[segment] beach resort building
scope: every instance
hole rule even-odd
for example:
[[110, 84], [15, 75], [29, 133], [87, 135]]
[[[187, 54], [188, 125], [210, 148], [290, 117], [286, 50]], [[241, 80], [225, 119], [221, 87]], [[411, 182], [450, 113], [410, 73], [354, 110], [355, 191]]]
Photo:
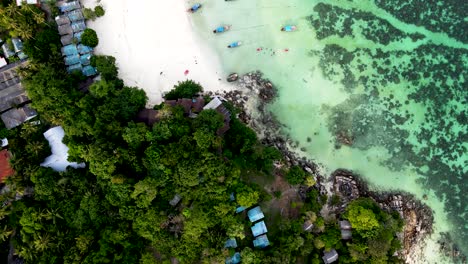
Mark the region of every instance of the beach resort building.
[[80, 43], [82, 34], [87, 27], [86, 26], [84, 18], [79, 1], [72, 1], [68, 2], [64, 1], [58, 1], [57, 5], [62, 14], [55, 18], [62, 45], [63, 46], [61, 50], [64, 57], [64, 61], [68, 72], [81, 71], [86, 76], [93, 76], [97, 74], [96, 69], [90, 65], [91, 56], [92, 56], [93, 49]]
[[187, 99], [189, 98], [184, 98], [176, 100], [166, 100], [164, 103], [173, 107], [177, 106], [181, 106], [184, 110], [184, 114], [189, 116], [193, 118], [197, 116], [197, 114], [203, 110], [204, 109], [205, 101], [202, 97], [196, 97], [198, 98]]
[[27, 55], [23, 52], [23, 42], [18, 38], [11, 38], [11, 42], [6, 42], [2, 44], [1, 48], [5, 58], [9, 58], [15, 56], [15, 55], [21, 60], [27, 59]]
[[49, 167], [56, 171], [65, 171], [68, 166], [75, 168], [84, 168], [86, 164], [82, 163], [70, 162], [68, 160], [68, 148], [62, 141], [65, 133], [62, 127], [58, 126], [59, 127], [54, 127], [48, 130], [44, 134], [44, 136], [48, 141], [51, 148], [52, 155], [46, 158], [44, 162], [39, 165], [45, 167]]

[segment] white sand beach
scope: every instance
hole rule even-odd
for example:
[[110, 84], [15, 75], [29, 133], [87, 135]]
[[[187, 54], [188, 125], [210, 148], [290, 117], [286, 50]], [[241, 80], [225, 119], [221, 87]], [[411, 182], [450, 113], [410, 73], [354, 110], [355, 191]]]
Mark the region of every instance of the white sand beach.
[[[235, 88], [225, 81], [226, 75], [222, 70], [221, 65], [215, 54], [196, 36], [192, 29], [190, 18], [191, 14], [186, 11], [190, 3], [181, 0], [169, 1], [141, 0], [101, 0], [100, 3], [107, 13], [102, 17], [86, 23], [98, 33], [99, 43], [95, 50], [96, 54], [110, 55], [115, 57], [120, 71], [119, 75], [128, 86], [136, 86], [145, 90], [149, 99], [148, 104], [151, 106], [161, 102], [163, 92], [170, 90], [177, 82], [187, 79], [191, 79], [200, 83], [206, 91], [229, 90]], [[82, 4], [86, 7], [95, 7], [97, 0], [82, 0]], [[184, 73], [188, 70], [188, 74]]]

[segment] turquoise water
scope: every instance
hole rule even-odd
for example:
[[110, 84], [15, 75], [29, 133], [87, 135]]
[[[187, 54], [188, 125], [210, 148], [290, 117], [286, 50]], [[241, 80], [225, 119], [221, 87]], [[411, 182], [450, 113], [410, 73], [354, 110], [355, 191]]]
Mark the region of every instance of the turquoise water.
[[[449, 232], [460, 248], [467, 254], [467, 247], [461, 242], [468, 239], [468, 225], [465, 220], [468, 209], [463, 191], [468, 190], [466, 177], [468, 165], [467, 103], [468, 93], [466, 87], [468, 56], [468, 46], [465, 31], [468, 26], [462, 14], [467, 14], [466, 5], [457, 5], [456, 1], [430, 1], [336, 0], [332, 1], [298, 0], [281, 1], [277, 0], [239, 0], [230, 2], [206, 0], [201, 11], [193, 16], [195, 27], [201, 37], [214, 48], [222, 60], [226, 73], [234, 72], [243, 73], [260, 69], [279, 89], [279, 98], [269, 108], [286, 127], [282, 132], [305, 148], [305, 155], [323, 165], [327, 173], [339, 168], [348, 168], [360, 173], [374, 188], [382, 190], [405, 190], [424, 200], [434, 210], [436, 232]], [[221, 24], [232, 25], [232, 31], [215, 36], [211, 30]], [[281, 32], [279, 28], [288, 24], [297, 25], [299, 31], [290, 33]], [[234, 41], [243, 41], [243, 46], [228, 50], [225, 46]], [[352, 141], [351, 145], [343, 144], [342, 137]]]

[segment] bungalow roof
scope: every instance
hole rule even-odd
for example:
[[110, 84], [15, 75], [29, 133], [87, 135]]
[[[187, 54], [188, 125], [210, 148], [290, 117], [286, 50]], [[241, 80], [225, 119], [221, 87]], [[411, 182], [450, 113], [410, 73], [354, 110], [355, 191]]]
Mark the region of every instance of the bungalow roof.
[[90, 65], [91, 54], [87, 53], [89, 54], [84, 54], [80, 56], [80, 63], [83, 65]]
[[0, 57], [0, 68], [1, 68], [7, 65], [6, 59], [2, 57]]
[[203, 109], [205, 102], [204, 98], [203, 97], [200, 97], [192, 99], [192, 111], [196, 113], [201, 112]]
[[73, 11], [73, 10], [81, 8], [79, 1], [72, 1], [70, 2], [58, 2], [57, 5], [61, 12], [63, 13]]
[[269, 245], [269, 241], [267, 235], [265, 234], [260, 236], [259, 236], [253, 241], [254, 247], [263, 248], [267, 247]]
[[77, 41], [81, 42], [79, 41], [81, 41], [81, 37], [84, 32], [85, 31], [79, 31], [81, 32], [77, 32], [73, 34], [73, 37], [77, 39]]
[[3, 53], [6, 58], [8, 58], [15, 55], [15, 53], [10, 47], [7, 43], [4, 43], [2, 46]]
[[23, 2], [27, 4], [40, 4], [39, 0], [16, 0], [17, 6], [21, 6], [23, 3]]
[[55, 18], [56, 23], [58, 26], [65, 25], [69, 25], [70, 23], [70, 19], [65, 15], [60, 15]]
[[76, 71], [82, 71], [83, 69], [83, 68], [81, 64], [74, 64], [76, 65], [72, 65], [67, 67], [67, 71], [70, 73]]
[[185, 98], [177, 100], [177, 105], [179, 105], [183, 107], [184, 111], [185, 114], [190, 113], [192, 105], [192, 100], [190, 99]]
[[260, 207], [261, 206], [256, 206], [248, 211], [248, 216], [251, 222], [255, 222], [265, 217], [264, 216], [264, 215]]
[[77, 9], [78, 10], [74, 10], [68, 13], [67, 15], [70, 21], [75, 22], [75, 21], [79, 21], [84, 19], [83, 12], [82, 14], [81, 10]]
[[236, 252], [232, 257], [228, 257], [225, 262], [227, 264], [237, 264], [241, 262], [241, 256], [239, 252]]
[[73, 30], [70, 24], [65, 24], [58, 26], [58, 31], [60, 35], [62, 35], [73, 34]]
[[171, 206], [175, 206], [179, 203], [182, 198], [179, 194], [176, 194], [173, 198], [169, 203]]
[[264, 221], [262, 221], [255, 224], [255, 225], [251, 227], [251, 231], [252, 231], [254, 237], [256, 237], [260, 235], [264, 234], [268, 231]]
[[23, 50], [23, 45], [22, 41], [18, 38], [13, 38], [11, 39], [15, 53], [17, 53]]
[[69, 56], [78, 54], [78, 50], [76, 45], [74, 44], [69, 44], [71, 45], [63, 46], [61, 50], [63, 55], [65, 56]]
[[352, 228], [351, 224], [350, 222], [346, 220], [341, 220], [343, 221], [339, 221], [340, 229], [347, 230], [351, 230]]
[[325, 264], [327, 264], [335, 262], [337, 259], [338, 261], [338, 254], [335, 249], [331, 249], [330, 251], [324, 251], [324, 256], [322, 258]]
[[93, 50], [94, 49], [90, 47], [82, 44], [79, 44], [77, 47], [78, 52], [81, 54], [91, 53]]
[[69, 34], [61, 36], [61, 42], [63, 46], [65, 46], [71, 44], [72, 44], [73, 40], [73, 36], [72, 34]]
[[237, 246], [237, 242], [235, 238], [231, 238], [229, 239], [225, 242], [225, 243], [224, 247], [227, 248], [236, 248]]
[[82, 70], [83, 75], [84, 75], [88, 77], [93, 76], [97, 74], [97, 72], [96, 68], [93, 67], [89, 65], [82, 68]]
[[70, 65], [79, 64], [80, 62], [80, 56], [76, 54], [77, 55], [73, 55], [67, 56], [65, 58], [65, 65], [69, 66]]
[[86, 25], [84, 21], [75, 21], [77, 22], [73, 22], [71, 23], [71, 27], [73, 31], [73, 32], [77, 32], [82, 31], [86, 29]]

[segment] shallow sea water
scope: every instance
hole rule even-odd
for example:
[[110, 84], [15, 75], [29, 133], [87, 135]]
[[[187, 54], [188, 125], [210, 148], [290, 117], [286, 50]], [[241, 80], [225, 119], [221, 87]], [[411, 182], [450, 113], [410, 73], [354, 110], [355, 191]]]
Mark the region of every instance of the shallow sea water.
[[[428, 30], [424, 24], [418, 26], [401, 20], [389, 4], [378, 0], [340, 0], [328, 1], [306, 0], [239, 0], [230, 2], [205, 0], [201, 11], [192, 16], [196, 31], [220, 55], [226, 72], [245, 73], [259, 69], [279, 89], [279, 98], [269, 108], [285, 127], [282, 132], [307, 150], [303, 154], [322, 165], [327, 174], [338, 168], [350, 169], [362, 175], [376, 190], [402, 190], [412, 193], [429, 205], [435, 212], [435, 232], [433, 239], [439, 239], [439, 232], [448, 232], [464, 253], [468, 254], [463, 242], [468, 238], [467, 205], [464, 191], [468, 190], [466, 175], [468, 166], [467, 102], [468, 94], [467, 84], [468, 46], [464, 40], [443, 30]], [[427, 263], [446, 262], [428, 246]], [[221, 24], [233, 25], [229, 32], [217, 35], [210, 31]], [[298, 31], [289, 33], [281, 32], [279, 28], [288, 24], [297, 25]], [[232, 41], [242, 41], [243, 45], [235, 49], [225, 48]], [[442, 4], [453, 5], [452, 1], [428, 1], [432, 7]], [[351, 147], [341, 143], [338, 137], [346, 137], [353, 141]], [[458, 16], [443, 13], [448, 17], [438, 17], [442, 20], [454, 19], [456, 23], [465, 23], [456, 20]], [[420, 4], [423, 16], [438, 15], [427, 12], [428, 7]], [[457, 9], [464, 9], [467, 5], [459, 5]]]

